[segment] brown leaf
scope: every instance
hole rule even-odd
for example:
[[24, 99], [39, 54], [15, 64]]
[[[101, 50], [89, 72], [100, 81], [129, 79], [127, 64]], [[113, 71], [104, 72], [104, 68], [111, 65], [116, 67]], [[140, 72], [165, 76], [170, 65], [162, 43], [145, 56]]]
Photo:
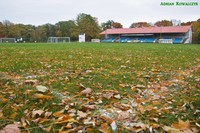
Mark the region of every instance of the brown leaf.
[[41, 116], [44, 112], [43, 110], [36, 110], [32, 111], [32, 118], [33, 118], [37, 115]]
[[100, 116], [101, 119], [109, 123], [112, 123], [114, 121], [110, 118], [105, 116]]
[[40, 123], [38, 122], [42, 119], [40, 118], [36, 118], [38, 119], [32, 120], [32, 122], [36, 123]]
[[0, 129], [0, 133], [20, 133], [20, 129], [18, 127], [20, 126], [17, 124], [10, 124], [6, 126], [1, 130]]
[[190, 124], [189, 120], [185, 121], [185, 122], [180, 119], [178, 119], [178, 123], [173, 123], [172, 126], [173, 127], [177, 129], [183, 130], [188, 129], [190, 128]]
[[24, 117], [22, 118], [21, 119], [21, 125], [24, 127], [26, 127], [27, 124]]
[[38, 83], [38, 80], [25, 80], [24, 83], [25, 84], [33, 86], [34, 85]]
[[84, 111], [91, 110], [95, 110], [96, 109], [96, 105], [83, 105], [81, 110]]
[[70, 133], [67, 131], [58, 131], [58, 133]]
[[45, 118], [47, 118], [52, 115], [52, 112], [45, 112], [45, 115], [44, 113]]
[[143, 85], [137, 85], [135, 87], [140, 89], [144, 89], [147, 88]]
[[184, 133], [179, 130], [178, 129], [167, 126], [165, 126], [164, 125], [163, 130], [169, 133]]
[[126, 104], [122, 104], [118, 102], [117, 102], [113, 104], [113, 106], [120, 109], [124, 111], [128, 110], [132, 107], [130, 105]]
[[105, 98], [109, 100], [109, 99], [113, 98], [114, 94], [115, 93], [109, 92], [111, 93], [104, 93], [103, 96]]
[[44, 128], [43, 129], [43, 130], [49, 133], [51, 131], [52, 127], [52, 125], [48, 126], [50, 127]]
[[102, 125], [101, 123], [101, 127], [100, 131], [104, 133], [111, 133], [111, 131], [110, 131], [108, 126], [107, 123], [103, 123]]
[[87, 88], [82, 91], [81, 92], [82, 95], [87, 95], [91, 93], [92, 91], [92, 89], [91, 88]]
[[87, 113], [81, 112], [83, 111], [77, 111], [77, 115], [81, 118], [86, 118], [87, 117]]
[[145, 106], [139, 105], [137, 106], [137, 110], [141, 112], [143, 115], [145, 111], [146, 111], [144, 107]]
[[69, 123], [67, 122], [71, 123], [75, 123], [79, 122], [77, 121], [69, 115], [64, 115], [55, 120], [56, 123], [61, 123], [59, 124], [65, 123]]
[[135, 132], [139, 132], [143, 130], [145, 131], [146, 130], [148, 126], [146, 124], [139, 122], [140, 123], [135, 123], [131, 124], [132, 128], [131, 129]]
[[82, 84], [80, 82], [79, 88], [84, 89], [86, 89], [86, 87]]
[[130, 118], [130, 115], [128, 111], [123, 111], [119, 113], [118, 118], [120, 120], [124, 120]]

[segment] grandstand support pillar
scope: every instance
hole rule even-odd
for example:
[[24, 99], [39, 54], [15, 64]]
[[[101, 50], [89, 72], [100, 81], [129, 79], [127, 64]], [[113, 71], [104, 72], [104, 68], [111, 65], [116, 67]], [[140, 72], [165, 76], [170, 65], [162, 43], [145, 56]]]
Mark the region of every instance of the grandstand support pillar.
[[105, 31], [105, 39], [109, 38], [108, 37], [107, 32], [107, 28]]

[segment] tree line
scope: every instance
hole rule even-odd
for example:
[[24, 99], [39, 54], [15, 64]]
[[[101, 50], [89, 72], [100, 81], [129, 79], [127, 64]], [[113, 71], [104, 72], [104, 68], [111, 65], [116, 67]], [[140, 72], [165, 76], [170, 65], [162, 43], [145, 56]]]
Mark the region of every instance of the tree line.
[[[55, 24], [51, 24], [49, 23], [37, 26], [31, 25], [32, 24], [27, 25], [23, 24], [15, 24], [9, 21], [10, 20], [5, 20], [2, 22], [0, 22], [0, 38], [19, 38], [17, 39], [23, 38], [23, 41], [30, 42], [46, 42], [49, 36], [50, 37], [70, 37], [72, 41], [76, 41], [78, 40], [78, 36], [81, 32], [86, 34], [86, 40], [89, 41], [93, 38], [102, 38], [99, 33], [104, 30], [108, 29], [109, 28], [123, 28], [123, 26], [121, 23], [113, 21], [114, 20], [109, 20], [100, 24], [99, 23], [97, 18], [90, 15], [90, 14], [81, 13], [79, 14], [78, 14], [75, 20], [61, 21], [60, 21]], [[165, 20], [157, 21], [156, 23], [140, 22], [131, 23], [130, 28], [158, 26], [189, 25], [192, 25], [193, 33], [193, 43], [200, 43], [200, 18], [196, 21], [188, 22], [184, 23], [180, 23], [180, 21], [172, 20], [174, 21]]]

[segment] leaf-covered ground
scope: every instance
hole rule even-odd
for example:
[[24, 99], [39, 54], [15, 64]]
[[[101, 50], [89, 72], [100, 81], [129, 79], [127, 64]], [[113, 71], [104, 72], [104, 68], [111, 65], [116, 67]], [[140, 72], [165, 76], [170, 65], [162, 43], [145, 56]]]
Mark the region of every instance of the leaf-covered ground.
[[87, 43], [83, 44], [72, 43], [68, 44], [0, 44], [0, 133], [11, 132], [36, 132], [57, 132], [61, 133], [74, 132], [101, 132], [105, 133], [118, 132], [167, 132], [184, 133], [188, 132], [195, 133], [200, 131], [200, 45], [174, 45], [152, 44], [99, 44]]

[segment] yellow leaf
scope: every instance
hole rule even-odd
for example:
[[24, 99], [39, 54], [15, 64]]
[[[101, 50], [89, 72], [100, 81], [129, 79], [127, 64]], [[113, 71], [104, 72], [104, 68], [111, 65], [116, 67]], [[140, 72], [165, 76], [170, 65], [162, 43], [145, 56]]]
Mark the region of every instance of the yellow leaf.
[[58, 133], [69, 133], [66, 131], [58, 131]]
[[41, 94], [34, 94], [34, 97], [38, 99], [48, 99], [46, 100], [52, 99], [52, 96], [45, 95]]
[[60, 117], [55, 121], [60, 122], [64, 122], [62, 123], [66, 122], [71, 121], [69, 120], [74, 119], [69, 115], [64, 115]]
[[9, 118], [13, 119], [16, 118], [17, 114], [18, 113], [14, 113], [10, 115]]
[[25, 118], [21, 118], [21, 125], [24, 127], [26, 127], [27, 123], [26, 124]]
[[63, 110], [58, 111], [53, 114], [53, 116], [58, 117], [60, 117], [64, 115], [63, 112], [64, 114], [65, 109], [61, 109]]
[[9, 100], [5, 98], [1, 98], [2, 103], [5, 103]]
[[137, 108], [137, 110], [141, 112], [143, 114], [144, 114], [146, 110], [145, 110], [144, 106], [140, 105], [138, 105]]
[[42, 118], [40, 118], [39, 122], [40, 124], [43, 123], [50, 121], [50, 119]]
[[122, 87], [124, 87], [122, 88], [126, 87], [126, 85], [121, 83], [121, 84], [118, 85]]
[[2, 110], [0, 110], [0, 118], [3, 118], [4, 116]]

